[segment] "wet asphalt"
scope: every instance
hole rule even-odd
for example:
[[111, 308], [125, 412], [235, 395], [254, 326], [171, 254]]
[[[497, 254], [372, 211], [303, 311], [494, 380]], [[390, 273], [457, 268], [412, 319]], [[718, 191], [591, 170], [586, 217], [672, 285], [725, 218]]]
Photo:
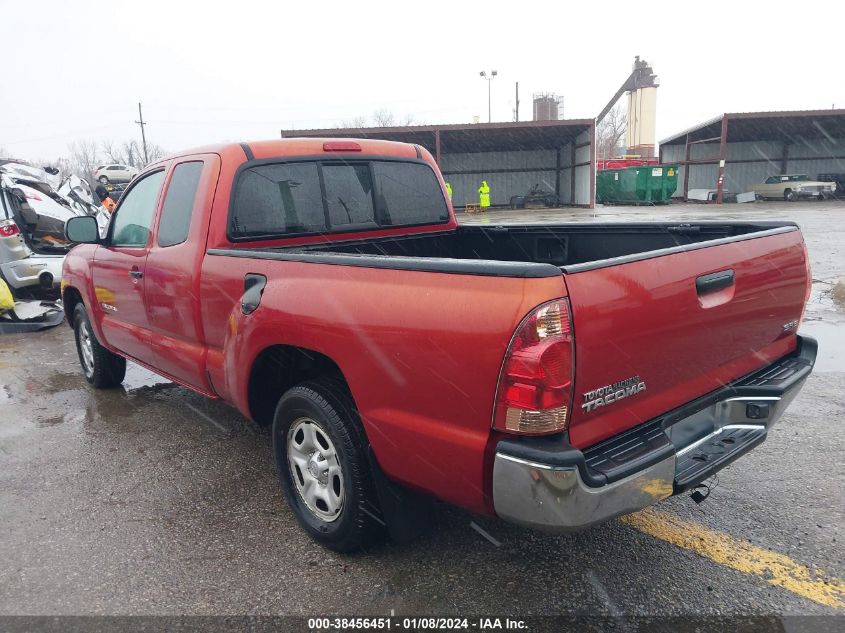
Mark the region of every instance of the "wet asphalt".
[[[433, 529], [413, 543], [380, 545], [358, 555], [341, 555], [319, 548], [299, 529], [277, 486], [269, 436], [224, 404], [212, 402], [131, 364], [123, 388], [97, 392], [87, 385], [79, 368], [71, 330], [64, 324], [47, 332], [0, 336], [0, 615], [11, 614], [394, 614], [631, 615], [700, 614], [842, 614], [843, 610], [826, 606], [663, 541], [616, 520], [575, 535], [549, 536], [444, 506], [437, 508]], [[826, 358], [764, 444], [720, 473], [718, 486], [701, 506], [684, 496], [667, 500], [658, 507], [685, 519], [784, 555], [835, 578], [845, 578], [843, 555], [845, 372], [845, 308], [830, 297], [830, 288], [845, 271], [845, 203], [760, 204], [713, 207], [678, 205], [659, 209], [603, 208], [598, 210], [494, 212], [460, 219], [469, 222], [677, 219], [788, 218], [800, 221], [809, 245], [816, 282], [806, 328], [819, 337]]]

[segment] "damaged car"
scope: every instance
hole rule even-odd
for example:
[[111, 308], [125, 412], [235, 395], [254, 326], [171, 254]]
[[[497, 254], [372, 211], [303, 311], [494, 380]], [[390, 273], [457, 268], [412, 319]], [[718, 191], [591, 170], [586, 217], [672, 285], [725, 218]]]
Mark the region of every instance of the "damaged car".
[[37, 289], [48, 292], [60, 284], [63, 259], [72, 245], [65, 236], [65, 223], [72, 217], [92, 215], [96, 218], [101, 231], [105, 233], [109, 215], [104, 209], [94, 204], [86, 181], [75, 176], [68, 177], [56, 189], [57, 175], [42, 169], [16, 161], [0, 162], [0, 275], [15, 292]]

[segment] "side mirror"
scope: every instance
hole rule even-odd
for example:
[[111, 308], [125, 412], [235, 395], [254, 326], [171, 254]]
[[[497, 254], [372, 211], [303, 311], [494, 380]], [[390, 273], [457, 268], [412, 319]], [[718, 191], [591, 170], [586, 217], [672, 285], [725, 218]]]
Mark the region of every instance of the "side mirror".
[[94, 244], [100, 241], [98, 224], [96, 218], [92, 216], [71, 217], [66, 223], [65, 228], [65, 234], [68, 240], [73, 243], [89, 243]]

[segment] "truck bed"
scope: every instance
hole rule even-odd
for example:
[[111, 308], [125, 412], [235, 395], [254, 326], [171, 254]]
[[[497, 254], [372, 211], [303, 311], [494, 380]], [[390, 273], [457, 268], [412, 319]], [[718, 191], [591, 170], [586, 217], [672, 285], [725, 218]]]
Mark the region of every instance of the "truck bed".
[[[301, 254], [305, 261], [320, 261], [312, 255], [368, 255], [404, 259], [395, 263], [395, 267], [412, 266], [403, 258], [431, 258], [489, 262], [489, 274], [510, 276], [520, 269], [528, 276], [534, 276], [529, 268], [496, 265], [495, 262], [541, 263], [559, 267], [565, 272], [576, 272], [708, 246], [760, 236], [764, 232], [773, 234], [796, 229], [796, 224], [788, 222], [721, 223], [703, 222], [692, 224], [664, 223], [627, 223], [483, 226], [461, 226], [455, 230], [397, 237], [332, 242], [290, 247], [247, 249], [249, 255], [277, 253], [281, 259], [298, 259]], [[361, 258], [356, 261], [337, 259], [337, 263], [394, 267], [389, 261], [376, 261], [371, 258]], [[455, 267], [456, 262], [440, 262], [445, 273]], [[468, 273], [483, 274], [481, 267], [474, 266], [464, 269]], [[436, 270], [437, 266], [417, 264], [427, 270]], [[459, 265], [454, 272], [461, 272]]]

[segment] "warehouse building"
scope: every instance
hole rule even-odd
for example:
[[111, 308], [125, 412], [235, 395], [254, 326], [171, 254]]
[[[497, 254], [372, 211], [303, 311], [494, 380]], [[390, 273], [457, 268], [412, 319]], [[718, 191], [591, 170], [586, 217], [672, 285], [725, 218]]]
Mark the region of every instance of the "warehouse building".
[[389, 140], [417, 144], [430, 151], [453, 190], [453, 202], [456, 207], [478, 202], [477, 190], [483, 180], [487, 181], [491, 189], [491, 205], [496, 206], [509, 205], [512, 196], [525, 195], [535, 184], [555, 193], [564, 206], [595, 207], [595, 125], [593, 119], [501, 123], [302, 130], [281, 130], [281, 137], [338, 137]]
[[677, 134], [660, 142], [660, 162], [666, 164], [680, 164], [679, 185], [676, 196], [686, 198], [691, 189], [717, 190], [721, 169], [723, 177], [723, 190], [738, 193], [750, 191], [753, 185], [764, 182], [768, 176], [787, 174], [807, 174], [814, 178], [822, 174], [845, 174], [845, 109], [741, 113], [728, 113]]

